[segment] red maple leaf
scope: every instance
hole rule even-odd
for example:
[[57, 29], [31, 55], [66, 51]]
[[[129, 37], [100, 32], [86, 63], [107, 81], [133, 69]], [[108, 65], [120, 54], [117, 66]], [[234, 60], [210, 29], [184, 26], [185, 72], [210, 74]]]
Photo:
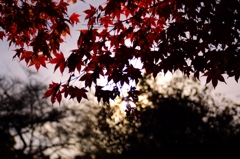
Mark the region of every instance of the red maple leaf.
[[0, 31], [0, 39], [3, 40], [3, 38], [5, 35], [6, 34], [2, 31]]
[[24, 58], [27, 65], [28, 64], [30, 60], [31, 56], [32, 58], [33, 52], [31, 51], [26, 51], [24, 50], [21, 55], [20, 60], [21, 62]]
[[80, 104], [82, 98], [88, 99], [88, 98], [86, 94], [86, 92], [88, 92], [87, 90], [83, 88], [79, 89], [79, 88], [75, 86], [76, 87], [70, 86], [69, 85], [68, 89], [66, 89], [65, 93], [65, 97], [68, 95], [70, 95], [70, 99], [75, 98], [77, 98], [77, 100]]
[[[216, 87], [219, 81], [225, 82], [223, 75], [225, 73], [230, 76], [235, 76], [236, 81], [240, 78], [239, 63], [239, 45], [236, 41], [239, 41], [238, 27], [236, 21], [238, 22], [239, 12], [236, 12], [239, 1], [224, 2], [220, 1], [217, 5], [217, 11], [215, 1], [208, 1], [189, 3], [189, 1], [164, 0], [144, 0], [138, 1], [110, 0], [106, 0], [103, 6], [95, 7], [92, 4], [84, 13], [87, 20], [87, 27], [80, 31], [80, 35], [77, 44], [77, 49], [74, 49], [68, 59], [64, 58], [63, 53], [59, 53], [60, 45], [63, 41], [62, 36], [70, 35], [70, 27], [80, 22], [79, 17], [80, 15], [76, 13], [68, 14], [67, 11], [69, 4], [66, 2], [76, 3], [78, 0], [54, 0], [50, 1], [46, 0], [41, 1], [31, 0], [24, 3], [16, 3], [19, 1], [14, 1], [14, 7], [10, 7], [7, 0], [0, 0], [2, 8], [0, 22], [1, 27], [0, 34], [0, 39], [6, 38], [9, 43], [9, 47], [13, 44], [20, 48], [13, 50], [17, 53], [13, 57], [17, 57], [26, 62], [28, 66], [34, 65], [37, 70], [42, 66], [47, 67], [45, 62], [49, 60], [52, 65], [56, 65], [54, 71], [59, 68], [61, 73], [68, 67], [70, 73], [80, 72], [79, 80], [85, 82], [85, 86], [90, 87], [96, 84], [101, 74], [107, 81], [122, 85], [125, 83], [130, 84], [133, 80], [137, 84], [143, 71], [156, 77], [161, 72], [172, 72], [179, 70], [188, 76], [193, 73], [195, 77], [199, 77], [199, 74], [205, 73], [208, 82], [212, 82], [213, 86]], [[76, 88], [71, 88], [63, 84], [61, 93], [65, 93], [73, 98], [76, 97], [79, 101], [85, 96], [85, 92], [78, 96], [76, 92], [82, 92]], [[116, 95], [110, 90], [97, 91], [98, 102], [102, 97], [104, 102], [109, 102], [109, 96], [112, 100]], [[140, 70], [136, 68], [130, 63], [134, 59], [139, 59], [143, 66]], [[61, 94], [56, 93], [51, 100], [60, 99]], [[135, 94], [130, 91], [130, 97], [137, 101]], [[207, 6], [214, 6], [212, 7], [203, 7], [199, 10], [202, 2]], [[127, 46], [126, 40], [130, 40], [131, 45]], [[98, 24], [97, 28], [102, 28], [97, 31], [95, 24]], [[30, 47], [29, 51], [25, 51], [27, 46]], [[214, 22], [218, 27], [210, 25]], [[227, 11], [227, 16], [221, 16]], [[189, 31], [189, 38], [185, 35]], [[184, 12], [182, 12], [182, 6], [184, 6]], [[51, 59], [52, 54], [56, 55]], [[207, 18], [209, 22], [205, 22]], [[204, 55], [197, 55], [200, 53]]]
[[58, 53], [54, 53], [55, 56], [56, 57], [51, 60], [50, 61], [51, 64], [56, 64], [54, 69], [54, 73], [59, 66], [59, 68], [61, 73], [63, 73], [64, 70], [66, 65], [65, 59], [62, 52]]
[[62, 0], [60, 0], [60, 1], [57, 7], [64, 8], [65, 10], [66, 12], [67, 10], [67, 6], [70, 5]]
[[49, 84], [49, 88], [48, 91], [45, 92], [43, 98], [46, 98], [51, 96], [51, 101], [53, 105], [54, 102], [55, 104], [56, 98], [59, 103], [60, 103], [62, 98], [61, 93], [59, 90], [59, 89], [61, 85], [62, 84], [60, 84], [53, 82], [51, 83], [53, 84]]
[[85, 18], [85, 20], [91, 18], [95, 13], [96, 12], [96, 8], [91, 5], [90, 4], [90, 9], [85, 10], [85, 11], [83, 12], [87, 14]]
[[209, 71], [203, 74], [205, 75], [202, 76], [207, 76], [206, 83], [206, 84], [210, 82], [212, 80], [213, 87], [215, 88], [217, 85], [219, 80], [220, 81], [226, 83], [224, 78], [219, 70], [211, 70]]
[[67, 2], [72, 2], [73, 4], [77, 2], [77, 0], [67, 0]]
[[74, 22], [76, 24], [80, 22], [79, 17], [80, 15], [75, 13], [75, 11], [70, 17], [69, 19], [72, 25], [74, 25]]
[[46, 57], [43, 55], [38, 55], [37, 57], [33, 56], [31, 58], [30, 62], [28, 66], [29, 67], [33, 65], [34, 65], [37, 71], [38, 71], [41, 65], [44, 67], [46, 67], [46, 63], [45, 60], [46, 62]]

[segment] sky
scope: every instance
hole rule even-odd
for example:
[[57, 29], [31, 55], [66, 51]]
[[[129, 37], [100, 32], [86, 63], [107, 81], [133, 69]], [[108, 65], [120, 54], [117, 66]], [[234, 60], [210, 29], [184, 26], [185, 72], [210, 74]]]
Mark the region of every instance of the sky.
[[[87, 29], [86, 21], [84, 21], [84, 15], [83, 10], [88, 9], [90, 4], [97, 7], [98, 5], [103, 4], [106, 0], [86, 0], [86, 3], [79, 1], [75, 4], [70, 4], [68, 12], [70, 16], [74, 12], [80, 14], [80, 23], [71, 29], [71, 37], [69, 36], [66, 37], [64, 44], [62, 44], [60, 49], [64, 54], [66, 58], [68, 53], [70, 55], [70, 50], [75, 49], [77, 46], [76, 42], [80, 33], [76, 29]], [[18, 77], [24, 80], [28, 80], [24, 69], [27, 68], [25, 63], [21, 62], [17, 59], [13, 59], [14, 53], [14, 47], [9, 48], [8, 44], [5, 40], [0, 42], [0, 77], [5, 75], [13, 77]], [[240, 101], [240, 88], [238, 83], [232, 78], [226, 78], [226, 84], [220, 81], [213, 93], [221, 93], [227, 97], [234, 100], [236, 102]], [[46, 82], [48, 85], [52, 81], [56, 82], [65, 81], [68, 79], [68, 76], [62, 76], [58, 69], [53, 75], [53, 66], [47, 64], [47, 68], [41, 67], [37, 73], [40, 80]], [[171, 73], [169, 73], [165, 76], [160, 79], [164, 81], [167, 81], [171, 79]], [[207, 79], [203, 77], [200, 79], [204, 86]], [[36, 72], [33, 66], [27, 69], [29, 69]]]

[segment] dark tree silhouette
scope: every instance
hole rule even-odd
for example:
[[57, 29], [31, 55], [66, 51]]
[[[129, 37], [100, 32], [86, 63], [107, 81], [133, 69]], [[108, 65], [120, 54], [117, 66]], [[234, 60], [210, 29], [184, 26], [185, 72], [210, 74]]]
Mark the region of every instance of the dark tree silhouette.
[[[91, 155], [98, 159], [115, 158], [127, 159], [128, 158], [156, 159], [160, 158], [165, 159], [190, 159], [194, 158], [198, 159], [207, 158], [229, 158], [236, 159], [240, 157], [240, 139], [239, 110], [235, 107], [233, 102], [220, 96], [216, 99], [213, 99], [210, 88], [201, 88], [199, 83], [181, 77], [173, 79], [167, 86], [161, 86], [153, 82], [153, 80], [149, 83], [147, 79], [142, 81], [140, 87], [143, 94], [141, 95], [146, 95], [145, 104], [140, 102], [137, 108], [142, 112], [142, 117], [137, 120], [132, 119], [128, 120], [125, 118], [116, 122], [112, 116], [116, 111], [106, 106], [99, 113], [99, 128], [104, 135], [99, 135], [99, 141], [100, 149]], [[148, 102], [146, 105], [146, 98]]]
[[[219, 97], [217, 100], [212, 97], [210, 88], [201, 88], [196, 81], [192, 81], [188, 79], [180, 77], [172, 80], [168, 85], [162, 86], [157, 84], [147, 78], [140, 82], [139, 87], [144, 98], [140, 98], [135, 111], [140, 111], [140, 117], [130, 116], [119, 110], [119, 106], [102, 105], [102, 107], [96, 104], [83, 106], [80, 110], [81, 106], [52, 108], [50, 104], [46, 101], [41, 99], [45, 87], [36, 81], [32, 81], [28, 84], [23, 84], [21, 81], [1, 78], [0, 83], [0, 115], [0, 137], [1, 147], [0, 154], [7, 159], [14, 158], [18, 159], [37, 158], [48, 158], [54, 154], [60, 158], [71, 157], [63, 154], [62, 150], [79, 150], [80, 155], [75, 158], [94, 158], [98, 159], [105, 158], [114, 158], [118, 159], [127, 158], [161, 158], [166, 159], [179, 158], [229, 158], [236, 159], [240, 157], [239, 149], [240, 143], [240, 137], [239, 113], [233, 102]], [[126, 115], [121, 117], [116, 115], [117, 113]]]
[[46, 86], [37, 80], [30, 77], [27, 83], [20, 80], [5, 77], [1, 77], [0, 80], [0, 155], [2, 159], [47, 159], [50, 157], [59, 156], [63, 158], [72, 156], [74, 154], [66, 154], [66, 152], [76, 151], [79, 144], [80, 137], [81, 135], [81, 143], [87, 146], [87, 134], [90, 132], [85, 130], [90, 123], [82, 120], [87, 120], [87, 116], [84, 116], [85, 111], [80, 111], [72, 106], [63, 105], [60, 107], [52, 108], [50, 102], [45, 99], [42, 99]]

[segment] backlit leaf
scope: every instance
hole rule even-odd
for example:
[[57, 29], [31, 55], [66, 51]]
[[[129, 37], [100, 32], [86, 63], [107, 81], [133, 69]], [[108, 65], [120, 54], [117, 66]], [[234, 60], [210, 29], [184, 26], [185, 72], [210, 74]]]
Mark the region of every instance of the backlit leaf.
[[72, 25], [76, 24], [80, 22], [79, 17], [80, 15], [75, 13], [75, 12], [70, 16], [69, 20], [71, 21]]

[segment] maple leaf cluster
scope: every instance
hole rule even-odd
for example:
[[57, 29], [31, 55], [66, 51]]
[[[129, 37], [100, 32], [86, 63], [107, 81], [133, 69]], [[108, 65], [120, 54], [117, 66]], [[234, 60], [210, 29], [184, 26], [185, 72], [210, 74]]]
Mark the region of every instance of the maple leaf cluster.
[[[74, 24], [79, 22], [78, 14], [74, 13], [69, 17], [67, 13], [67, 8], [69, 4], [61, 0], [58, 3], [54, 1], [48, 0], [0, 0], [0, 40], [6, 37], [9, 42], [9, 46], [15, 45], [16, 49], [14, 51], [17, 53], [13, 57], [17, 57], [21, 60], [25, 60], [26, 64], [30, 66], [34, 65], [38, 71], [41, 66], [46, 67], [46, 61], [48, 61], [52, 58], [52, 54], [58, 52], [60, 45], [63, 41], [63, 36], [70, 35], [70, 29], [69, 24], [73, 26]], [[27, 50], [26, 48], [31, 48]]]
[[[239, 52], [240, 44], [240, 14], [240, 1], [238, 0], [164, 0], [106, 0], [106, 3], [97, 7], [90, 5], [90, 8], [84, 11], [87, 24], [87, 28], [80, 31], [80, 35], [77, 44], [77, 48], [72, 50], [70, 56], [65, 58], [63, 53], [59, 51], [59, 45], [63, 41], [62, 37], [66, 34], [70, 34], [69, 24], [73, 25], [79, 22], [78, 18], [79, 14], [74, 13], [70, 17], [66, 14], [68, 3], [62, 0], [58, 3], [47, 0], [18, 1], [14, 0], [2, 0], [0, 10], [1, 17], [0, 24], [3, 31], [0, 31], [0, 39], [6, 36], [11, 45], [13, 43], [17, 46], [21, 46], [16, 51], [16, 56], [23, 60], [24, 58], [28, 65], [35, 65], [37, 70], [40, 66], [45, 66], [45, 60], [56, 66], [54, 70], [59, 69], [62, 74], [67, 68], [69, 75], [69, 80], [65, 83], [54, 83], [50, 84], [49, 89], [43, 97], [51, 96], [52, 103], [61, 101], [61, 93], [76, 99], [80, 102], [82, 98], [87, 98], [86, 93], [86, 89], [95, 86], [97, 99], [109, 103], [109, 99], [113, 99], [119, 96], [119, 90], [126, 84], [137, 84], [142, 77], [143, 70], [147, 75], [152, 74], [154, 78], [160, 73], [174, 72], [179, 70], [188, 76], [192, 74], [198, 79], [202, 75], [207, 77], [207, 83], [211, 81], [215, 88], [219, 81], [225, 82], [223, 75], [225, 74], [238, 80], [240, 76], [240, 56]], [[139, 92], [135, 91], [131, 89], [128, 95], [128, 99], [137, 102]], [[98, 80], [103, 76], [113, 89], [107, 89], [106, 87], [99, 85]], [[81, 81], [85, 84], [85, 88], [78, 88], [70, 84], [73, 79]], [[132, 60], [139, 60], [142, 65], [142, 69], [132, 64]], [[25, 50], [24, 45], [31, 46], [33, 50], [29, 51]], [[74, 4], [77, 1], [71, 0]]]

